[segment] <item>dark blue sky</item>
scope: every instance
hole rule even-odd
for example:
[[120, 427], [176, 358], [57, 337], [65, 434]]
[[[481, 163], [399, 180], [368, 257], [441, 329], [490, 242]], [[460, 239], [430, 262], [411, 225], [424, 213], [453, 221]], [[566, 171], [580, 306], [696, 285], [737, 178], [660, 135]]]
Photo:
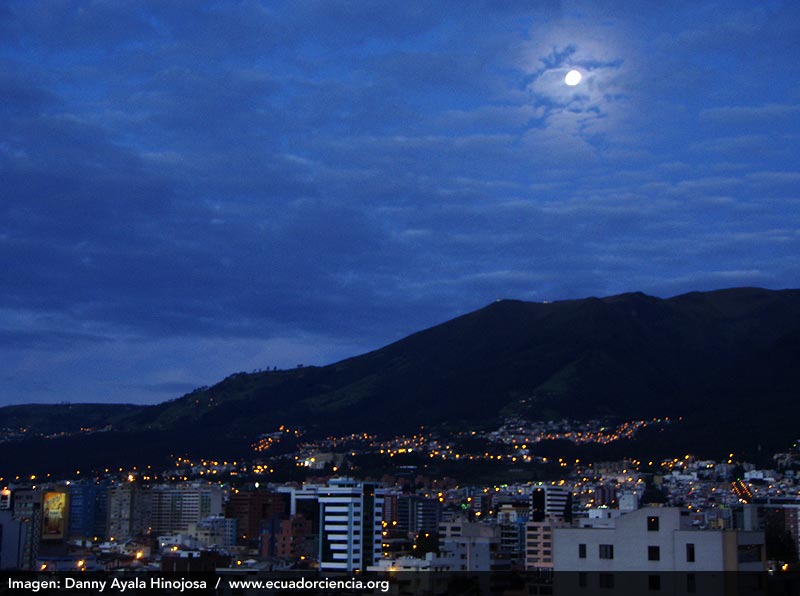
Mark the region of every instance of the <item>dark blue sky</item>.
[[[0, 403], [79, 401], [159, 402], [242, 369], [327, 363], [368, 350], [503, 297], [537, 301], [641, 291], [660, 296], [731, 286], [797, 287], [800, 274], [800, 3], [788, 1], [596, 2], [430, 1], [152, 2], [20, 2], [0, 5]], [[584, 75], [578, 87], [566, 87], [563, 75], [573, 67]]]

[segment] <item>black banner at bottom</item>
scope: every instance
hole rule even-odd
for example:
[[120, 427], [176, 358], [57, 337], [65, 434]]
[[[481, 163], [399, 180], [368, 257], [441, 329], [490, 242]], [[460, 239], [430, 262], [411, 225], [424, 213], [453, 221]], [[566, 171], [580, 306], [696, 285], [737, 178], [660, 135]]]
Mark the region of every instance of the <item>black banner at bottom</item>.
[[199, 596], [253, 596], [261, 594], [297, 594], [321, 596], [384, 594], [394, 595], [463, 596], [645, 596], [800, 596], [800, 574], [785, 573], [769, 574], [765, 573], [703, 572], [692, 573], [676, 572], [530, 572], [400, 572], [344, 574], [317, 572], [264, 572], [234, 569], [221, 570], [214, 573], [169, 574], [142, 572], [29, 573], [23, 572], [0, 572], [0, 594], [106, 594], [114, 596], [140, 594]]

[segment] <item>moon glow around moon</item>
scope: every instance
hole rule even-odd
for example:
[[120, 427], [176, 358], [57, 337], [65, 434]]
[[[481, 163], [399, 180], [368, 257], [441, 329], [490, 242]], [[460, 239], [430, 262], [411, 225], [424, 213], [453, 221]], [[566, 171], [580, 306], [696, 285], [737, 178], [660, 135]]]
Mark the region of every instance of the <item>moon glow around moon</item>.
[[575, 86], [579, 84], [582, 78], [581, 73], [577, 70], [572, 69], [566, 75], [564, 79], [565, 83], [569, 86]]

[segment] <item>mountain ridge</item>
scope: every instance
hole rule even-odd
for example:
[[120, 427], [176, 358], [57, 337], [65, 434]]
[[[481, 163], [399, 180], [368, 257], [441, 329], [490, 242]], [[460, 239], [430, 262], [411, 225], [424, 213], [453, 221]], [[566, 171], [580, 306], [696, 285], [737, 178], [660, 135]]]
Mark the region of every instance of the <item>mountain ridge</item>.
[[[686, 416], [688, 429], [697, 424], [696, 435], [684, 437], [683, 442], [703, 444], [704, 420], [725, 418], [727, 426], [713, 431], [721, 440], [730, 440], [724, 432], [746, 419], [756, 424], [784, 429], [765, 438], [770, 446], [794, 439], [780, 419], [800, 414], [792, 399], [800, 383], [793, 369], [800, 369], [800, 290], [766, 290], [758, 288], [732, 288], [707, 292], [692, 292], [664, 299], [637, 292], [546, 303], [504, 299], [406, 337], [381, 348], [327, 365], [279, 371], [233, 374], [214, 385], [153, 406], [134, 406], [109, 417], [114, 432], [172, 435], [177, 438], [171, 450], [193, 449], [211, 435], [220, 443], [245, 445], [260, 434], [273, 431], [280, 425], [302, 426], [310, 436], [366, 432], [388, 435], [416, 431], [419, 427], [472, 428], [494, 424], [509, 414], [531, 419], [629, 419], [656, 416]], [[0, 407], [0, 427], [6, 426], [9, 410]], [[780, 414], [760, 410], [780, 407]], [[741, 438], [752, 448], [754, 441]]]

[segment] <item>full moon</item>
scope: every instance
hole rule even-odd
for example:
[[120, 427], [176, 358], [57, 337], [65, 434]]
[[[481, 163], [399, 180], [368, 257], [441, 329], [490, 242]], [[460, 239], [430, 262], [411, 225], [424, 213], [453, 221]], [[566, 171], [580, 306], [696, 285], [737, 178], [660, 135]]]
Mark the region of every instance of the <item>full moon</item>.
[[566, 75], [564, 81], [569, 86], [575, 86], [579, 84], [582, 78], [581, 73], [577, 70], [570, 70]]

